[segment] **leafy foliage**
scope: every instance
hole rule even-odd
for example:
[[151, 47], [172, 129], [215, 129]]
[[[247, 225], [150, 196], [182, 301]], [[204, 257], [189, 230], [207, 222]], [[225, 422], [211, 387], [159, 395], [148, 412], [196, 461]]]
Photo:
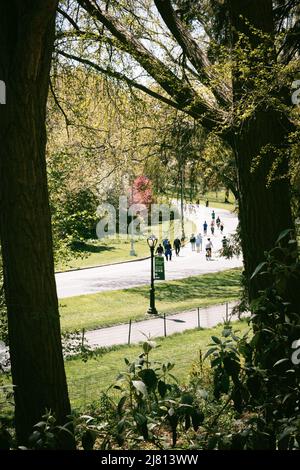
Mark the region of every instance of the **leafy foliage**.
[[299, 413], [300, 395], [300, 371], [298, 361], [294, 359], [293, 351], [297, 346], [300, 336], [299, 305], [294, 305], [283, 297], [288, 283], [292, 286], [294, 279], [299, 283], [300, 267], [295, 241], [290, 236], [291, 230], [287, 230], [279, 236], [276, 246], [266, 254], [266, 261], [259, 265], [253, 275], [267, 278], [268, 284], [251, 306], [254, 331], [252, 338], [244, 337], [240, 339], [232, 335], [230, 328], [224, 329], [223, 335], [226, 339], [213, 338], [212, 348], [208, 351], [207, 356], [212, 356], [211, 365], [214, 371], [215, 396], [218, 397], [222, 394], [229, 394], [238, 412], [246, 411], [252, 414], [243, 433], [232, 437], [232, 445], [237, 448], [298, 449], [300, 445]]

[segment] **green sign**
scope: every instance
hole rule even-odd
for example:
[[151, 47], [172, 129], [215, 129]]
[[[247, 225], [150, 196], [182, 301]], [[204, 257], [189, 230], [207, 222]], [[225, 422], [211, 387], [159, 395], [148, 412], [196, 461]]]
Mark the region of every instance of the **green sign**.
[[165, 280], [165, 276], [164, 261], [164, 257], [160, 256], [155, 256], [155, 277], [154, 275], [155, 280]]

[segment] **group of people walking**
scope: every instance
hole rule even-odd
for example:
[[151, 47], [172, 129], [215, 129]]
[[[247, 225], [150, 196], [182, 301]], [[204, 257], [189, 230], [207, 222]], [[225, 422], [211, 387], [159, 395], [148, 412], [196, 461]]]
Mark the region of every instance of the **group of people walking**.
[[[169, 239], [165, 238], [158, 246], [155, 253], [159, 256], [165, 256], [166, 261], [172, 261], [172, 256], [173, 249], [174, 247], [175, 255], [179, 257], [180, 250], [184, 243], [184, 239], [175, 238], [173, 244], [173, 248]], [[208, 224], [206, 219], [203, 224], [203, 236], [200, 232], [196, 235], [192, 234], [190, 238], [190, 242], [192, 251], [196, 251], [199, 254], [202, 250], [204, 237], [207, 237]], [[211, 235], [214, 235], [215, 231], [215, 225], [220, 231], [223, 235], [224, 225], [219, 216], [217, 218], [214, 209], [211, 214], [211, 220], [210, 225]], [[213, 244], [210, 238], [207, 238], [207, 241], [205, 245], [206, 259], [211, 259]], [[224, 249], [227, 241], [225, 235], [222, 240], [222, 245]]]
[[[215, 231], [215, 225], [220, 231], [222, 235], [224, 228], [224, 224], [221, 220], [219, 216], [216, 219], [216, 215], [214, 210], [213, 210], [211, 215], [212, 219], [210, 223], [210, 224], [211, 235], [214, 235]], [[208, 224], [206, 220], [205, 220], [203, 224], [203, 232], [204, 236], [207, 236], [208, 226]]]
[[[200, 232], [195, 238], [195, 235], [193, 233], [190, 238], [191, 247], [192, 251], [195, 251], [196, 248], [197, 253], [201, 253], [199, 252], [202, 251], [203, 238]], [[213, 245], [209, 237], [207, 240], [207, 242], [205, 245], [206, 255], [206, 259], [211, 258], [212, 250]]]
[[[156, 253], [159, 257], [165, 255], [166, 261], [171, 261], [172, 259], [172, 246], [170, 241], [166, 238], [157, 246]], [[181, 240], [177, 237], [178, 238], [174, 239], [173, 245], [175, 252], [176, 256], [179, 256], [180, 251], [181, 247]]]
[[[190, 242], [192, 251], [197, 250], [198, 254], [202, 249], [203, 242], [203, 238], [208, 236], [208, 224], [206, 219], [203, 224], [203, 236], [200, 232], [196, 237], [193, 233], [190, 238]], [[224, 224], [218, 215], [216, 219], [216, 214], [214, 209], [211, 214], [211, 220], [210, 225], [211, 235], [215, 235], [215, 228], [216, 226], [220, 231], [223, 235]], [[212, 253], [213, 244], [210, 238], [207, 238], [207, 241], [205, 245], [206, 259], [211, 259]], [[227, 243], [227, 239], [224, 235], [222, 242], [223, 250]]]
[[197, 250], [198, 253], [203, 250], [202, 249], [203, 238], [201, 234], [200, 232], [196, 237], [194, 234], [191, 235], [190, 240], [191, 246], [193, 251]]

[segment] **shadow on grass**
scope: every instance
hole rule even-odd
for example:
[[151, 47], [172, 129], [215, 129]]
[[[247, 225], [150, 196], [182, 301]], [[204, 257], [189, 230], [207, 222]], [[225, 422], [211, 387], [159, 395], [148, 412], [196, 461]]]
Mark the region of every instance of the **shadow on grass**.
[[[240, 288], [240, 270], [216, 274], [206, 275], [202, 277], [190, 277], [182, 280], [166, 283], [156, 284], [155, 291], [156, 299], [159, 301], [169, 302], [189, 300], [195, 298], [204, 298], [208, 299], [211, 297], [215, 299], [233, 296], [237, 294]], [[133, 288], [129, 291], [136, 295], [147, 298], [149, 297], [149, 288], [142, 287], [144, 288]]]
[[71, 247], [72, 251], [76, 252], [89, 253], [96, 253], [109, 252], [113, 251], [117, 248], [113, 246], [103, 245], [96, 245], [89, 243], [81, 242], [77, 241], [79, 242], [73, 242]]

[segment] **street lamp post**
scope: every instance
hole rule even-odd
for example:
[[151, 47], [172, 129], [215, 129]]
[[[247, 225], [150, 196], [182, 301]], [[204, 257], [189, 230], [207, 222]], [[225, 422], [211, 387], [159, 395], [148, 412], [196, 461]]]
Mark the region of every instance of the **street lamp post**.
[[147, 311], [147, 314], [152, 314], [157, 315], [158, 313], [155, 307], [155, 298], [154, 277], [154, 250], [157, 242], [157, 238], [153, 235], [151, 235], [147, 240], [148, 245], [150, 249], [151, 255], [151, 278], [150, 299], [150, 305]]
[[[130, 256], [137, 256], [137, 255], [134, 248], [134, 220], [133, 215], [132, 213], [131, 222], [131, 239], [130, 243], [131, 247], [130, 252]], [[133, 183], [132, 181], [131, 192], [131, 204], [133, 204], [134, 203], [133, 198]]]

